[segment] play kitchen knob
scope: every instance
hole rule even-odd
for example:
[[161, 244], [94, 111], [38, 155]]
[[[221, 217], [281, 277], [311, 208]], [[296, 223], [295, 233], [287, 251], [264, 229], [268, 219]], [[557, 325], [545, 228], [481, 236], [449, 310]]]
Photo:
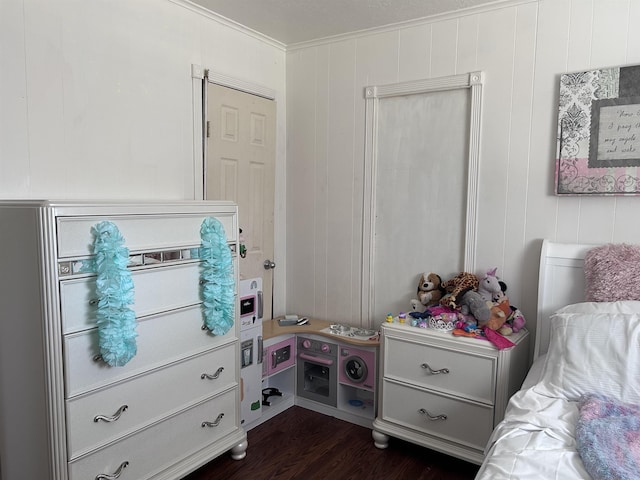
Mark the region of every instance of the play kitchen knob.
[[263, 265], [265, 270], [274, 269], [276, 266], [275, 262], [272, 261], [268, 259], [264, 261]]
[[305, 339], [304, 341], [303, 339], [302, 345], [305, 349], [309, 349], [311, 346], [311, 341], [307, 339]]
[[322, 344], [321, 347], [321, 351], [324, 353], [326, 353], [330, 351], [330, 349], [329, 345], [325, 344]]

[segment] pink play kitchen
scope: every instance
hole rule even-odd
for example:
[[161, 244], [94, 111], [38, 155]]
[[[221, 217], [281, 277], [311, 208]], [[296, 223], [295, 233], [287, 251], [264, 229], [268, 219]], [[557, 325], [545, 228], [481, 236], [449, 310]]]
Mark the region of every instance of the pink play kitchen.
[[[252, 335], [261, 350], [261, 384], [261, 403], [259, 413], [255, 406], [256, 388], [244, 385], [244, 391], [252, 393], [251, 400], [243, 400], [246, 405], [242, 413], [255, 409], [250, 414], [243, 416], [245, 429], [250, 429], [271, 418], [293, 405], [297, 405], [370, 428], [376, 414], [377, 353], [379, 345], [379, 339], [376, 331], [358, 328], [315, 319], [292, 315], [288, 317], [262, 321], [260, 336]], [[244, 358], [249, 354], [241, 353]]]

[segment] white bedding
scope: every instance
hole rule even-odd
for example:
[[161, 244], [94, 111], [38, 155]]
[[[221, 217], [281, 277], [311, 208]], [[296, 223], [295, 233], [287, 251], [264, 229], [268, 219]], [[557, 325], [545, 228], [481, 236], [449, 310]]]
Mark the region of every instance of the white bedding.
[[495, 479], [546, 479], [570, 480], [575, 479], [590, 479], [577, 452], [574, 436], [575, 425], [578, 417], [577, 403], [558, 398], [552, 398], [539, 394], [531, 387], [519, 391], [511, 399], [504, 421], [497, 426], [489, 441], [485, 452], [487, 457], [476, 476], [476, 480]]
[[577, 480], [591, 479], [576, 449], [575, 428], [579, 414], [578, 401], [582, 395], [594, 393], [609, 395], [622, 401], [640, 402], [640, 376], [637, 369], [640, 356], [640, 302], [635, 302], [585, 303], [570, 305], [558, 311], [551, 318], [552, 329], [548, 354], [535, 362], [520, 391], [511, 398], [503, 421], [496, 427], [485, 449], [486, 458], [477, 475], [476, 480], [514, 479]]

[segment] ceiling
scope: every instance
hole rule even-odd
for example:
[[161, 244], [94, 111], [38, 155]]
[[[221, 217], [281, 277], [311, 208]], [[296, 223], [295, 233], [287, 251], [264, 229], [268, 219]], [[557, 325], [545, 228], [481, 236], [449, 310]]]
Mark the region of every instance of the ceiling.
[[293, 44], [392, 24], [451, 12], [491, 3], [500, 3], [495, 0], [190, 0], [192, 2], [231, 20], [245, 26], [285, 45]]

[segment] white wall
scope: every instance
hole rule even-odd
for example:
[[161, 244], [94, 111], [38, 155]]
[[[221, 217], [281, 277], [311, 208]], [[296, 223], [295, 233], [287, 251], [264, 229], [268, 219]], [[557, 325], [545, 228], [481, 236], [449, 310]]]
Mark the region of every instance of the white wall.
[[[185, 199], [196, 197], [191, 63], [277, 91], [278, 123], [276, 198], [276, 263], [287, 268], [287, 310], [358, 324], [360, 316], [362, 203], [364, 143], [364, 86], [483, 70], [485, 74], [477, 265], [496, 266], [509, 285], [509, 295], [533, 323], [539, 248], [542, 238], [582, 242], [637, 241], [640, 225], [630, 220], [640, 201], [634, 197], [557, 198], [553, 192], [558, 75], [565, 72], [640, 62], [640, 0], [572, 0], [508, 1], [492, 9], [483, 9], [291, 49], [285, 56], [283, 47], [239, 30], [177, 0], [96, 0], [88, 1], [2, 0], [0, 7], [0, 198]], [[276, 314], [285, 307], [284, 270], [276, 271]], [[435, 242], [424, 247], [447, 251]], [[287, 216], [285, 221], [285, 180]]]
[[247, 34], [223, 23], [204, 11], [179, 0], [80, 0], [58, 1], [36, 0], [2, 0], [0, 8], [1, 121], [0, 128], [0, 198], [189, 199], [196, 198], [191, 65], [196, 64], [242, 80], [248, 80], [276, 91], [280, 105], [279, 160], [284, 166], [284, 104], [285, 55], [283, 46]]
[[[636, 220], [640, 197], [554, 197], [553, 186], [559, 74], [566, 72], [640, 63], [640, 0], [520, 0], [404, 26], [290, 48], [287, 54], [288, 143], [287, 246], [287, 309], [323, 318], [359, 323], [364, 130], [364, 86], [443, 76], [481, 70], [485, 72], [481, 143], [477, 274], [495, 266], [509, 287], [508, 293], [512, 303], [522, 309], [531, 326], [535, 323], [539, 251], [543, 237], [568, 242], [640, 242], [640, 225]], [[447, 254], [446, 245], [438, 244], [436, 231], [424, 246]], [[415, 272], [430, 271], [429, 265], [419, 265]], [[417, 204], [412, 216], [427, 206]], [[375, 326], [383, 319], [370, 319]]]
[[[201, 198], [201, 162], [194, 147], [200, 133], [194, 126], [194, 115], [191, 65], [195, 64], [214, 72], [262, 86], [276, 92], [277, 112], [277, 178], [275, 222], [280, 226], [284, 222], [285, 128], [286, 121], [285, 74], [285, 50], [283, 45], [236, 27], [182, 0], [1, 0], [0, 5], [0, 199], [168, 199], [173, 200]], [[276, 312], [284, 306], [284, 274], [276, 271]], [[278, 227], [275, 260], [284, 266], [285, 229]]]

